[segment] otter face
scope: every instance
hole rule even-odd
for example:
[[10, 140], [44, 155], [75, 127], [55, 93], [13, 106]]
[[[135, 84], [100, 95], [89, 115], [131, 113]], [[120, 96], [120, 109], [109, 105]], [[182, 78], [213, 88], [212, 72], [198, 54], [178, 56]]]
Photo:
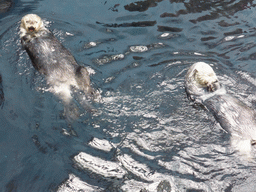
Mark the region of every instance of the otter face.
[[187, 92], [190, 95], [203, 95], [205, 91], [209, 92], [213, 92], [220, 88], [220, 85], [217, 77], [211, 66], [203, 62], [197, 62], [190, 67], [186, 75], [185, 80], [185, 84]]
[[207, 64], [202, 62], [199, 62], [195, 64], [194, 69], [194, 74], [193, 72], [194, 79], [198, 86], [202, 87], [207, 88], [207, 91], [212, 92], [216, 90], [220, 87], [218, 80], [218, 79], [215, 73], [211, 67], [211, 66]]
[[34, 14], [28, 14], [24, 16], [21, 20], [20, 30], [21, 32], [21, 37], [25, 35], [26, 33], [30, 33], [37, 32], [43, 29], [44, 29], [43, 21], [42, 20], [38, 15]]

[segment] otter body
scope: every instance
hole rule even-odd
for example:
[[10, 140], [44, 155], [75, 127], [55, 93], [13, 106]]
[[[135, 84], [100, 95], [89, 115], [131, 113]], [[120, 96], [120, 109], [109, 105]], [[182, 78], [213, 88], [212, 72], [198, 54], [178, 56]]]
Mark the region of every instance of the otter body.
[[46, 76], [48, 83], [52, 85], [56, 85], [65, 83], [69, 84], [81, 89], [87, 93], [93, 94], [92, 91], [93, 91], [90, 87], [90, 80], [89, 75], [86, 69], [82, 66], [78, 65], [75, 59], [72, 55], [57, 39], [50, 31], [45, 31], [38, 32], [37, 36], [31, 38], [29, 33], [29, 37], [26, 35], [21, 38], [22, 44], [26, 50], [31, 60], [33, 65], [38, 71]]
[[[21, 40], [22, 44], [29, 56], [35, 69], [46, 76], [47, 83], [50, 87], [49, 90], [59, 97], [63, 101], [66, 115], [71, 116], [71, 119], [78, 115], [78, 109], [72, 101], [72, 92], [76, 91], [77, 92], [81, 90], [85, 93], [86, 97], [93, 98], [94, 96], [94, 90], [91, 88], [89, 75], [85, 67], [78, 65], [75, 59], [72, 55], [57, 39], [49, 30], [45, 28], [42, 21], [40, 17], [34, 14], [30, 14], [23, 17], [21, 21], [20, 31], [21, 33]], [[88, 103], [83, 97], [78, 98], [79, 101], [87, 111], [91, 109]]]
[[62, 72], [66, 72], [66, 70], [71, 70], [72, 74], [78, 66], [78, 65], [74, 58], [71, 54], [56, 38], [50, 31], [41, 31], [39, 32], [38, 32], [37, 36], [31, 38], [30, 35], [26, 35], [21, 38], [22, 42], [22, 44], [26, 50], [35, 68], [41, 73], [48, 75], [52, 73], [57, 70], [62, 70]]
[[214, 116], [224, 130], [231, 134], [231, 142], [236, 149], [243, 153], [250, 153], [251, 149], [251, 144], [255, 144], [256, 136], [256, 112], [252, 109], [247, 106], [242, 102], [234, 97], [226, 93], [225, 89], [219, 85], [218, 79], [212, 68], [207, 64], [202, 62], [198, 62], [191, 66], [188, 71], [185, 78], [185, 86], [188, 97], [193, 100], [205, 106]]
[[204, 101], [203, 100], [203, 105], [205, 105], [208, 110], [213, 114], [216, 120], [220, 123], [221, 127], [231, 134], [235, 134], [238, 136], [242, 137], [244, 139], [250, 139], [253, 143], [255, 139], [256, 141], [256, 115], [255, 111], [250, 108], [243, 103], [239, 100], [229, 94], [219, 95], [216, 94], [209, 98]]

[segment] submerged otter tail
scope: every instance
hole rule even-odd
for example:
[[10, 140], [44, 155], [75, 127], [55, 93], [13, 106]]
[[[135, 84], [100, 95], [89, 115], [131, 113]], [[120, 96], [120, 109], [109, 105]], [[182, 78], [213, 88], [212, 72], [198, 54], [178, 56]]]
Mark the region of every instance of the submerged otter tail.
[[85, 112], [91, 114], [91, 113], [95, 113], [97, 110], [90, 104], [90, 100], [86, 99], [86, 98], [83, 93], [74, 92], [72, 95], [73, 95], [72, 101], [71, 99], [67, 104], [67, 102], [63, 102], [64, 108], [64, 113], [66, 117], [68, 122], [72, 122], [78, 119], [81, 115], [85, 113]]
[[89, 98], [87, 94], [79, 90], [73, 90], [73, 97], [78, 103], [80, 107], [81, 105], [82, 110], [84, 110], [89, 113], [93, 113], [97, 111], [91, 104], [91, 100], [90, 96]]
[[64, 114], [69, 122], [71, 122], [79, 118], [80, 114], [80, 110], [79, 108], [74, 101], [71, 94], [70, 86], [64, 84], [61, 86], [56, 86], [51, 89], [52, 92], [62, 101], [64, 108]]
[[72, 122], [78, 119], [80, 115], [81, 114], [79, 109], [77, 105], [73, 102], [69, 103], [64, 103], [64, 113], [68, 122]]

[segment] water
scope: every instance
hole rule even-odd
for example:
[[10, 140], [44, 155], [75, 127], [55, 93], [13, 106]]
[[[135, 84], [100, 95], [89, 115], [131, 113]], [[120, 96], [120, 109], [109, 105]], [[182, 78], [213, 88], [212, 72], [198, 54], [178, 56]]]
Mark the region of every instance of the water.
[[[256, 108], [255, 53], [255, 1], [222, 1], [155, 1], [151, 0], [143, 1], [25, 1], [14, 1], [9, 10], [0, 11], [0, 70], [5, 101], [1, 104], [0, 115], [1, 122], [0, 131], [0, 191], [117, 191], [142, 192], [183, 191], [255, 191], [256, 169], [255, 159], [241, 156], [230, 145], [230, 136], [221, 128], [212, 115], [200, 106], [195, 105], [187, 99], [184, 89], [184, 77], [189, 66], [198, 61], [211, 63], [217, 75], [230, 94], [238, 98], [252, 108]], [[100, 112], [94, 115], [84, 113], [78, 121], [69, 126], [63, 116], [63, 106], [55, 96], [48, 92], [44, 77], [35, 71], [26, 53], [21, 47], [18, 31], [21, 17], [29, 13], [35, 13], [42, 17], [56, 36], [73, 54], [79, 63], [87, 67], [90, 72], [93, 86], [101, 92], [102, 100], [93, 106]]]

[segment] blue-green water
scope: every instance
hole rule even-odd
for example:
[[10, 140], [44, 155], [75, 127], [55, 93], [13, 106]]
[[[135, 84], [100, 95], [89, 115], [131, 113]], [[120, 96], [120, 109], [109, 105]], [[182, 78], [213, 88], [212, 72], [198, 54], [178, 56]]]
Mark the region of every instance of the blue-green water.
[[[187, 99], [184, 87], [184, 77], [189, 66], [198, 61], [211, 63], [220, 80], [231, 94], [241, 100], [249, 106], [256, 109], [256, 86], [255, 75], [256, 1], [222, 1], [173, 0], [119, 1], [81, 1], [51, 1], [47, 0], [29, 1], [14, 1], [10, 8], [0, 12], [0, 70], [4, 99], [0, 109], [0, 191], [16, 191], [20, 192], [51, 191], [67, 192], [72, 191], [123, 191], [134, 192], [147, 191], [151, 192], [158, 191], [255, 191], [256, 169], [255, 159], [249, 159], [238, 154], [230, 145], [229, 135], [221, 128], [212, 115], [201, 107], [195, 105]], [[63, 116], [63, 105], [54, 95], [47, 91], [47, 86], [43, 76], [36, 72], [21, 45], [18, 32], [21, 17], [29, 13], [34, 13], [43, 18], [48, 27], [63, 44], [69, 49], [80, 64], [86, 66], [91, 74], [92, 85], [101, 92], [101, 101], [92, 105], [100, 112], [92, 115], [86, 113], [77, 121], [69, 125]]]

